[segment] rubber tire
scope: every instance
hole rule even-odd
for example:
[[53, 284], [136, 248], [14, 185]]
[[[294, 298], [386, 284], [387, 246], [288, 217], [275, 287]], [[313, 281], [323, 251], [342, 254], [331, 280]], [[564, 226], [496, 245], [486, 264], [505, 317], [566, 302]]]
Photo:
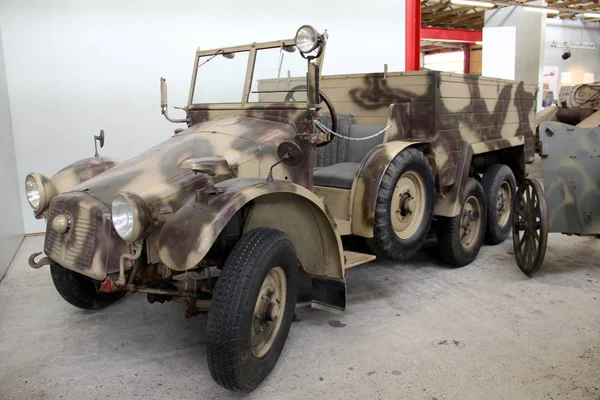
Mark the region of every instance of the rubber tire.
[[497, 222], [496, 197], [501, 184], [506, 181], [509, 183], [511, 194], [511, 200], [516, 196], [516, 180], [512, 171], [507, 165], [499, 164], [495, 164], [486, 169], [481, 182], [486, 197], [487, 211], [487, 225], [485, 239], [486, 243], [493, 245], [501, 243], [508, 237], [512, 229], [512, 201], [510, 203], [509, 218], [505, 226], [501, 227]]
[[460, 227], [463, 204], [461, 206], [461, 211], [459, 215], [455, 217], [437, 217], [438, 222], [437, 227], [437, 239], [441, 258], [447, 263], [456, 267], [461, 267], [470, 264], [477, 257], [484, 239], [487, 219], [486, 204], [484, 192], [480, 183], [473, 178], [469, 178], [465, 186], [464, 201], [471, 196], [475, 196], [482, 206], [481, 215], [482, 213], [480, 234], [475, 245], [468, 251], [463, 248], [460, 239], [461, 231]]
[[63, 267], [55, 263], [51, 263], [50, 269], [52, 280], [56, 289], [62, 298], [72, 305], [79, 308], [87, 310], [99, 310], [108, 307], [125, 296], [127, 292], [105, 293], [100, 293], [97, 289], [98, 286], [91, 280], [78, 273]]
[[[239, 392], [249, 392], [256, 388], [268, 375], [274, 367], [281, 353], [294, 318], [299, 264], [293, 244], [286, 234], [278, 230], [266, 228], [258, 228], [245, 233], [236, 244], [227, 259], [216, 284], [208, 317], [206, 341], [208, 366], [213, 379], [220, 385], [229, 390]], [[271, 348], [263, 357], [257, 359], [252, 352], [250, 341], [252, 321], [255, 304], [264, 279], [274, 266], [280, 266], [286, 274], [287, 288], [286, 302], [280, 328]]]
[[[374, 216], [374, 236], [370, 244], [376, 254], [383, 257], [399, 261], [404, 260], [412, 256], [419, 250], [426, 239], [432, 220], [435, 196], [434, 177], [429, 161], [422, 152], [414, 148], [409, 148], [400, 152], [389, 165], [382, 179], [378, 192]], [[394, 190], [397, 183], [403, 174], [409, 171], [413, 171], [418, 173], [424, 181], [426, 194], [425, 203], [425, 208], [422, 221], [415, 234], [409, 239], [399, 239], [394, 230], [391, 219], [391, 203]]]

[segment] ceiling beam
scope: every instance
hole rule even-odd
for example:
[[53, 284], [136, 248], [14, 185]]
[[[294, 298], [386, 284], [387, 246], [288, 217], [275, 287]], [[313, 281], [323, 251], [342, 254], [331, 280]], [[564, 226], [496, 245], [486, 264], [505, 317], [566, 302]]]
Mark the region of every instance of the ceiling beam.
[[473, 7], [471, 6], [467, 6], [463, 7], [456, 7], [458, 8], [442, 11], [437, 13], [427, 17], [428, 18], [424, 18], [425, 21], [434, 23], [446, 17], [451, 16], [461, 15], [473, 9]]
[[429, 28], [425, 28], [421, 28], [421, 40], [428, 40], [445, 41], [465, 43], [474, 43], [482, 41], [482, 31], [476, 31], [460, 29]]
[[554, 3], [553, 8], [566, 8], [572, 5], [578, 4], [582, 4], [580, 0], [569, 0], [571, 1], [566, 1], [559, 3]]
[[472, 13], [466, 14], [454, 19], [451, 24], [456, 24], [476, 18], [481, 18], [485, 12], [484, 10], [480, 11], [477, 11]]
[[421, 12], [426, 11], [426, 12], [431, 10], [433, 11], [446, 8], [450, 5], [450, 1], [440, 1], [442, 2], [429, 4], [423, 3], [421, 3], [425, 5], [421, 7]]
[[578, 7], [577, 9], [580, 10], [587, 10], [596, 8], [600, 8], [600, 4], [596, 3], [590, 3], [592, 4], [583, 5]]

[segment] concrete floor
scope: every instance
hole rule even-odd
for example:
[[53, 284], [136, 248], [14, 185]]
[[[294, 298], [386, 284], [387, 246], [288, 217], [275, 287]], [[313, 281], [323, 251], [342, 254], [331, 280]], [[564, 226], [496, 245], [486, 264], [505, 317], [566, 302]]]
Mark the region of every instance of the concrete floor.
[[[596, 265], [600, 249], [600, 239], [551, 235], [545, 264], [535, 279], [526, 278], [516, 266], [510, 241], [494, 247], [484, 247], [475, 263], [460, 269], [444, 268], [435, 257], [435, 242], [429, 243], [415, 259], [404, 265], [376, 262], [352, 269], [348, 274], [348, 309], [342, 316], [311, 309], [300, 309], [281, 358], [272, 374], [248, 399], [339, 398], [376, 399], [600, 399], [600, 268]], [[143, 295], [131, 295], [104, 311], [87, 312], [74, 308], [62, 300], [53, 287], [47, 267], [37, 271], [27, 267], [27, 256], [42, 247], [43, 238], [27, 238], [0, 286], [0, 399], [64, 398], [69, 399], [137, 398], [157, 399], [162, 398], [201, 399], [242, 397], [219, 388], [212, 380], [205, 364], [204, 340], [206, 316], [185, 320], [182, 306], [175, 303], [149, 305]]]

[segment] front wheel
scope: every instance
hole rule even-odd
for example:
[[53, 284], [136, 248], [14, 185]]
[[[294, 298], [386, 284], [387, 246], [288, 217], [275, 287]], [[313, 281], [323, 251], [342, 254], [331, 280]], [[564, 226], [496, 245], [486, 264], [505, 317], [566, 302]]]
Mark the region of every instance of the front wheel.
[[294, 315], [296, 296], [296, 283], [299, 265], [293, 244], [286, 234], [275, 229], [259, 228], [246, 233], [237, 243], [229, 255], [218, 279], [209, 313], [206, 339], [208, 364], [213, 379], [220, 385], [230, 390], [240, 392], [249, 392], [256, 388], [268, 375], [274, 367], [284, 346]]
[[55, 263], [51, 263], [50, 268], [52, 280], [56, 289], [63, 299], [72, 305], [79, 308], [89, 310], [97, 310], [105, 308], [114, 303], [125, 296], [126, 292], [105, 293], [99, 292], [99, 282], [94, 281], [80, 274], [65, 268]]

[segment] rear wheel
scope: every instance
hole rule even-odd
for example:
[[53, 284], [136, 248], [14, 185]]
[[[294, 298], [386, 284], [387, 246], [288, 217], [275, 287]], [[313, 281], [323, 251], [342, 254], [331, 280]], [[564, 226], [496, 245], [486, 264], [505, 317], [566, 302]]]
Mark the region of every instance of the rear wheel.
[[471, 263], [475, 259], [478, 254], [482, 244], [486, 227], [486, 205], [485, 196], [481, 184], [474, 179], [470, 178], [466, 185], [460, 214], [455, 217], [438, 217], [437, 233], [438, 243], [442, 259], [448, 263], [457, 267], [464, 266]]
[[208, 318], [207, 341], [207, 351], [208, 365], [213, 379], [220, 385], [232, 391], [248, 392], [256, 388], [268, 375], [274, 367], [284, 346], [294, 315], [297, 288], [296, 284], [299, 265], [295, 251], [290, 239], [285, 233], [274, 229], [260, 228], [246, 233], [237, 243], [229, 255], [216, 285]]
[[61, 266], [53, 262], [50, 266], [51, 276], [55, 287], [60, 295], [69, 303], [76, 307], [89, 310], [97, 310], [105, 308], [114, 303], [125, 296], [126, 292], [106, 293], [99, 292], [99, 282], [94, 281], [82, 275]]
[[496, 164], [489, 167], [485, 172], [481, 182], [487, 201], [487, 225], [485, 237], [486, 242], [493, 245], [501, 243], [507, 238], [511, 231], [512, 221], [512, 205], [514, 196], [516, 192], [516, 181], [513, 172], [507, 165]]
[[409, 258], [417, 252], [426, 238], [432, 221], [435, 191], [433, 174], [428, 160], [422, 152], [412, 147], [404, 150], [395, 157], [389, 165], [382, 180], [379, 190], [376, 204], [374, 220], [374, 236], [372, 244], [376, 253], [385, 257], [396, 260], [403, 260]]

